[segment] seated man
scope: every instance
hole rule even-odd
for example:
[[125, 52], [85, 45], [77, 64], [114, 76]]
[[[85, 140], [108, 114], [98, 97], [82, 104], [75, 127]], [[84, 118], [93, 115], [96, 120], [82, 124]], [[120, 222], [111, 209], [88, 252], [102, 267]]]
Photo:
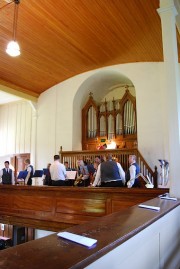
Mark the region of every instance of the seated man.
[[50, 172], [50, 169], [51, 163], [49, 163], [48, 162], [47, 167], [46, 169], [42, 169], [44, 170], [43, 185], [46, 185], [51, 186], [52, 184]]
[[89, 177], [89, 173], [86, 163], [85, 164], [83, 160], [79, 160], [77, 161], [78, 169], [78, 173], [77, 178], [74, 184], [76, 186], [88, 186], [90, 182]]
[[66, 170], [64, 164], [60, 163], [60, 159], [59, 155], [54, 155], [54, 162], [51, 164], [50, 169], [50, 173], [52, 182], [52, 186], [67, 186], [68, 184], [66, 180], [65, 181], [66, 177]]
[[65, 161], [64, 164], [66, 171], [71, 171], [71, 167], [70, 169], [68, 161]]
[[125, 182], [125, 175], [124, 171], [119, 163], [116, 163], [116, 162], [112, 160], [112, 156], [110, 153], [107, 158], [107, 161], [102, 162], [98, 167], [95, 179], [92, 185], [93, 187], [97, 186], [106, 187], [123, 187]]

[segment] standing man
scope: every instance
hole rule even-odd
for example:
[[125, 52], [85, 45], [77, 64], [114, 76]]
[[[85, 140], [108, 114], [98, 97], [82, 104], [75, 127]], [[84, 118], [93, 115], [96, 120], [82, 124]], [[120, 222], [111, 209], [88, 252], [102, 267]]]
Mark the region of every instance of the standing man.
[[136, 156], [134, 155], [129, 155], [129, 162], [130, 166], [127, 172], [126, 173], [126, 184], [128, 188], [136, 187], [140, 187], [140, 185], [139, 180], [137, 176], [140, 172], [140, 168], [138, 164], [136, 162]]
[[125, 182], [125, 175], [124, 171], [121, 166], [120, 163], [116, 163], [116, 162], [112, 160], [112, 156], [110, 153], [107, 158], [107, 161], [105, 161], [99, 164], [96, 175], [95, 179], [92, 185], [93, 187], [97, 186], [106, 187], [123, 187]]
[[34, 171], [32, 170], [34, 170], [32, 165], [30, 163], [30, 159], [26, 159], [24, 162], [26, 167], [25, 171], [29, 172], [28, 173], [25, 179], [25, 185], [32, 185], [32, 179]]
[[50, 167], [50, 171], [52, 183], [53, 186], [67, 186], [68, 184], [69, 183], [65, 181], [66, 175], [66, 170], [65, 166], [61, 163], [60, 164], [60, 159], [59, 155], [54, 155], [54, 163], [52, 163]]
[[15, 184], [14, 177], [14, 171], [11, 171], [13, 170], [9, 168], [9, 161], [6, 161], [4, 162], [5, 168], [3, 168], [0, 172], [0, 176], [2, 179], [2, 184], [9, 184], [13, 185]]

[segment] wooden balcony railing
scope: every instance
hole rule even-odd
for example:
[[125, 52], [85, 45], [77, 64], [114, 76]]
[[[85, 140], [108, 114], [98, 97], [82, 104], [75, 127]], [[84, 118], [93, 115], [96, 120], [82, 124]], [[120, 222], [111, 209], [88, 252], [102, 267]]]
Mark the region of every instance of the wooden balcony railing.
[[153, 171], [137, 148], [131, 149], [123, 149], [103, 150], [97, 150], [91, 151], [93, 150], [72, 151], [62, 151], [62, 146], [59, 153], [61, 158], [61, 162], [64, 163], [66, 160], [69, 164], [69, 168], [77, 168], [77, 160], [79, 159], [91, 161], [93, 163], [96, 156], [101, 156], [109, 154], [112, 154], [113, 158], [118, 158], [118, 159], [122, 166], [125, 172], [126, 170], [127, 172], [129, 165], [128, 160], [128, 156], [131, 155], [136, 155], [137, 159], [137, 163], [139, 164], [141, 173], [145, 176], [147, 176], [148, 175], [154, 185], [155, 188], [157, 188], [157, 175], [158, 175], [157, 171], [157, 167], [155, 165], [155, 170]]

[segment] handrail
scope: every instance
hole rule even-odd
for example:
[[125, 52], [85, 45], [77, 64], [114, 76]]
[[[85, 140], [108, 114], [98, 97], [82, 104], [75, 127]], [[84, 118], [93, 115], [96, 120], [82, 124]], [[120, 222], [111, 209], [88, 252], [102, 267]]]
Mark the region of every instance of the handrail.
[[148, 175], [149, 176], [151, 180], [154, 185], [155, 188], [157, 188], [157, 181], [158, 177], [157, 166], [154, 167], [155, 170], [153, 171], [147, 163], [146, 161], [140, 152], [137, 149], [137, 159], [138, 159], [137, 161], [140, 166], [141, 173], [146, 176]]
[[155, 188], [157, 188], [157, 175], [158, 175], [157, 171], [157, 167], [155, 165], [155, 171], [153, 171], [144, 158], [137, 148], [127, 149], [121, 148], [123, 149], [95, 150], [89, 150], [69, 151], [63, 151], [61, 146], [59, 154], [60, 154], [61, 159], [61, 161], [63, 164], [66, 160], [69, 164], [69, 168], [77, 168], [77, 160], [79, 159], [88, 160], [92, 162], [93, 162], [95, 157], [97, 156], [101, 156], [109, 154], [112, 154], [113, 159], [114, 158], [118, 158], [118, 159], [122, 166], [125, 172], [126, 171], [127, 171], [129, 166], [128, 159], [129, 155], [136, 155], [137, 159], [137, 163], [139, 164], [141, 173], [145, 176], [147, 176], [148, 175], [154, 185]]

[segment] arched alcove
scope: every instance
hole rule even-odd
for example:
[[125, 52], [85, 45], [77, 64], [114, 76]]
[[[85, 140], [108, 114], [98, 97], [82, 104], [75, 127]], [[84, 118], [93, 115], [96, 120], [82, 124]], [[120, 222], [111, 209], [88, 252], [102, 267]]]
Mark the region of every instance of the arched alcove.
[[[122, 92], [118, 98], [122, 98], [125, 92], [125, 86], [128, 85], [131, 93], [132, 88], [134, 95], [135, 91], [132, 81], [129, 78], [117, 71], [109, 70], [102, 70], [96, 72], [84, 81], [79, 88], [74, 98], [73, 105], [73, 128], [76, 132], [75, 137], [73, 134], [73, 148], [75, 149], [79, 148], [86, 149], [94, 149], [94, 141], [97, 145], [98, 139], [96, 138], [100, 135], [94, 130], [89, 131], [94, 134], [91, 137], [93, 146], [90, 145], [91, 143], [87, 145], [83, 144], [87, 135], [87, 131], [83, 131], [88, 129], [88, 116], [86, 116], [86, 119], [82, 121], [82, 113], [81, 113], [83, 109], [88, 110], [95, 105], [88, 103], [88, 108], [84, 105], [88, 102], [90, 92], [93, 97], [92, 100], [95, 100], [96, 105], [95, 106], [97, 109], [97, 103], [102, 104], [104, 99], [106, 98], [110, 100], [113, 93], [118, 89], [120, 93], [122, 87]], [[121, 123], [116, 127], [116, 119], [120, 120], [121, 118], [120, 116], [112, 115], [109, 117], [115, 121], [111, 124], [109, 124], [114, 130], [123, 128]], [[117, 100], [115, 100], [115, 106], [118, 109], [120, 109], [120, 106]], [[105, 111], [105, 107], [102, 105], [101, 109], [102, 113]], [[114, 104], [109, 102], [108, 105], [111, 108]], [[97, 121], [97, 129], [99, 128], [100, 122]], [[112, 134], [110, 136], [114, 137], [112, 129], [111, 132]], [[76, 146], [81, 144], [81, 148]], [[119, 134], [123, 131], [120, 129]], [[81, 140], [77, 138], [81, 136]], [[98, 111], [96, 111], [97, 115], [98, 117]]]

